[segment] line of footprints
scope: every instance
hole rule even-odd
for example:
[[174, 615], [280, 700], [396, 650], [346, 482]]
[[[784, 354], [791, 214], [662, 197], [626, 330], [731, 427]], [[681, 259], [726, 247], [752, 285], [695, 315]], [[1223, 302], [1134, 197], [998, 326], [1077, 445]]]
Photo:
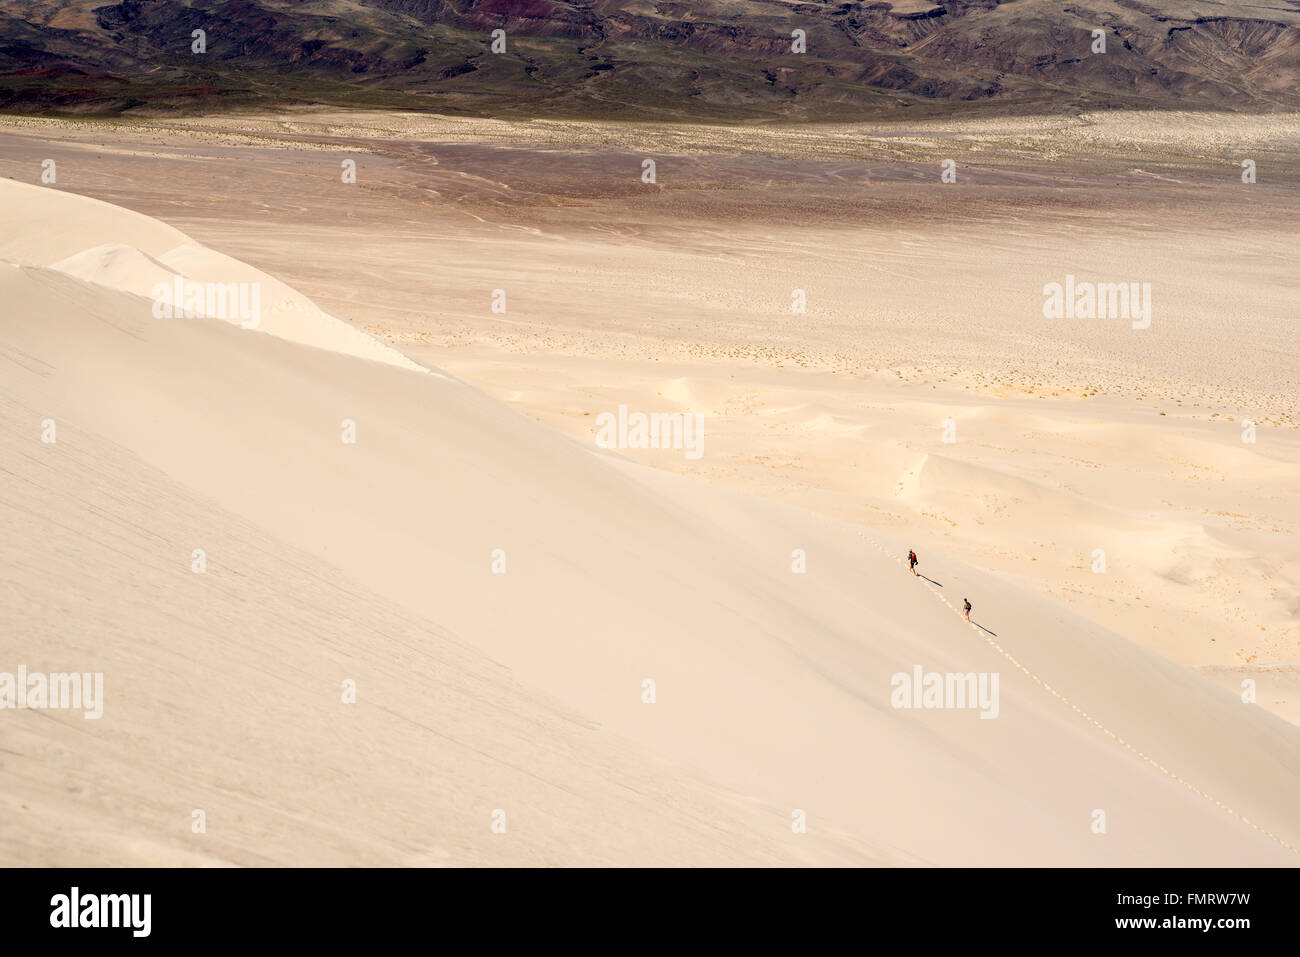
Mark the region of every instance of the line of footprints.
[[[1176, 774], [1122, 738], [1034, 673], [1000, 645], [989, 633], [972, 622], [966, 622], [972, 630], [999, 654], [1046, 691], [1069, 707], [1084, 719], [1138, 757], [1168, 777], [1293, 853], [1300, 855], [1300, 849], [1266, 829], [1254, 823], [1235, 810]], [[928, 579], [920, 578], [926, 589], [953, 612], [957, 617], [965, 622], [964, 616]], [[901, 566], [904, 561], [896, 555], [894, 550], [888, 550], [859, 531], [858, 535], [879, 552], [892, 557], [895, 562]]]

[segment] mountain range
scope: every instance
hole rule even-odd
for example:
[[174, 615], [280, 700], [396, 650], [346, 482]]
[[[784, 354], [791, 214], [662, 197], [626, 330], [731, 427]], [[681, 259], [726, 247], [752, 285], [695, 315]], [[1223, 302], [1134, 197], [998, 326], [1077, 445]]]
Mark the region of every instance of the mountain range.
[[[76, 113], [159, 113], [239, 107], [320, 104], [436, 111], [451, 114], [693, 120], [833, 120], [965, 110], [993, 113], [1118, 108], [1188, 108], [1259, 112], [1300, 108], [1300, 0], [1246, 2], [1109, 0], [894, 0], [890, 2], [801, 2], [794, 0], [291, 0], [0, 0], [0, 108], [13, 111]], [[504, 51], [493, 52], [493, 31], [504, 31]], [[195, 31], [203, 31], [203, 52], [196, 52]]]

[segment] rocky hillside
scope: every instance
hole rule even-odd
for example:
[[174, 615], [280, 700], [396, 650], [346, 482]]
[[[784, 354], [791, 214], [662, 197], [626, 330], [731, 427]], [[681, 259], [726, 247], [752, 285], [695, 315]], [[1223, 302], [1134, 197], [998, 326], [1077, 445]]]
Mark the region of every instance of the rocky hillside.
[[[1264, 110], [1300, 108], [1300, 0], [1246, 2], [1170, 0], [907, 0], [835, 3], [776, 0], [278, 0], [0, 0], [0, 109], [75, 112], [159, 111], [284, 103], [331, 103], [484, 114], [713, 119], [838, 119], [912, 111], [1099, 108], [1124, 106]], [[505, 30], [505, 52], [491, 49], [494, 30]], [[1094, 52], [1094, 30], [1104, 31], [1105, 52]], [[193, 52], [196, 30], [204, 30], [205, 52]], [[795, 31], [803, 31], [806, 52], [795, 52]]]

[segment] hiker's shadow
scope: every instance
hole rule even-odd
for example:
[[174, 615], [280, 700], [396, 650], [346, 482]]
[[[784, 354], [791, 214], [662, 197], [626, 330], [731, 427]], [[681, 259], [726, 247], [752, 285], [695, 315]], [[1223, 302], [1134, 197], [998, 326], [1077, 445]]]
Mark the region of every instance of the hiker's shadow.
[[991, 632], [989, 629], [985, 628], [977, 622], [971, 621], [971, 623], [981, 630], [990, 635], [994, 637], [997, 637], [996, 633]]
[[942, 584], [936, 581], [921, 573], [917, 573], [917, 577], [923, 578], [927, 581], [939, 587], [944, 587]]

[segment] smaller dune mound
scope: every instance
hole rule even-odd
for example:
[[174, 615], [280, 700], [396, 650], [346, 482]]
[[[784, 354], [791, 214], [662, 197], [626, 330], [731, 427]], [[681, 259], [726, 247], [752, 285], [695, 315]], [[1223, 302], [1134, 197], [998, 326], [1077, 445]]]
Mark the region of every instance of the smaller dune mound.
[[243, 285], [257, 288], [260, 311], [258, 329], [282, 339], [422, 372], [426, 370], [397, 350], [358, 330], [321, 309], [307, 297], [290, 286], [247, 264], [190, 241], [160, 255], [159, 261], [187, 279], [205, 285]]
[[927, 454], [900, 479], [898, 496], [919, 508], [936, 508], [955, 516], [1013, 525], [1029, 532], [1042, 528], [1043, 515], [1051, 515], [1055, 525], [1090, 527], [1103, 522], [1108, 529], [1144, 532], [1154, 527], [1147, 522], [1086, 500], [1074, 493], [984, 466], [937, 454]]
[[663, 398], [677, 404], [685, 411], [700, 412], [707, 414], [741, 402], [741, 398], [734, 388], [724, 383], [700, 377], [684, 376], [664, 381], [657, 391]]
[[147, 297], [158, 283], [173, 284], [175, 272], [134, 246], [119, 244], [105, 244], [92, 247], [52, 264], [50, 268], [82, 280]]
[[[57, 271], [80, 280], [148, 299], [148, 316], [220, 319], [286, 340], [423, 373], [429, 370], [387, 345], [322, 310], [305, 295], [252, 266], [198, 244], [179, 231], [147, 217], [88, 198], [10, 181], [0, 181], [0, 218], [18, 228], [0, 241], [0, 260]], [[163, 300], [171, 309], [157, 308]]]

